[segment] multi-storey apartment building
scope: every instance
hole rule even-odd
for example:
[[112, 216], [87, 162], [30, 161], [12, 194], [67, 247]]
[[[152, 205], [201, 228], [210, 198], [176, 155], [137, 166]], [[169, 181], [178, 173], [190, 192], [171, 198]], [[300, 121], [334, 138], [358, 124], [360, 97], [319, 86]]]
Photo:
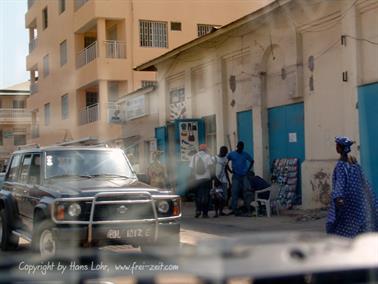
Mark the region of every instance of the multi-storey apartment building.
[[31, 77], [31, 95], [28, 101], [28, 108], [32, 110], [33, 132], [30, 142], [45, 145], [90, 137], [105, 141], [122, 137], [120, 126], [116, 124], [109, 124], [112, 107], [117, 98], [141, 87], [152, 83], [156, 79], [153, 72], [133, 72], [133, 67], [162, 54], [182, 44], [207, 33], [213, 28], [234, 20], [264, 5], [267, 1], [172, 1], [156, 0], [152, 1], [142, 0], [29, 0], [25, 21], [30, 37], [29, 54], [27, 58], [27, 68]]
[[29, 86], [29, 81], [0, 90], [0, 171], [2, 170], [11, 153], [19, 146], [25, 145], [30, 132], [30, 128], [32, 121], [31, 113], [26, 108], [26, 98], [30, 95]]

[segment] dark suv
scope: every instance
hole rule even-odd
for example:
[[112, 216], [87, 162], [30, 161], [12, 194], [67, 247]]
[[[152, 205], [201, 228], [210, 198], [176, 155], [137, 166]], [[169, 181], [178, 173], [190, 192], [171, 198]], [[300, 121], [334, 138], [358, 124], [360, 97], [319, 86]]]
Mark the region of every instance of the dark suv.
[[52, 256], [66, 243], [85, 246], [97, 246], [110, 243], [130, 244], [135, 246], [148, 247], [159, 245], [179, 245], [179, 238], [181, 211], [181, 202], [180, 197], [169, 192], [150, 187], [138, 180], [127, 158], [122, 150], [107, 148], [73, 147], [55, 147], [37, 148], [18, 151], [12, 154], [0, 195], [0, 230], [1, 248], [4, 250], [17, 248], [19, 236], [32, 242], [32, 247], [45, 256]]

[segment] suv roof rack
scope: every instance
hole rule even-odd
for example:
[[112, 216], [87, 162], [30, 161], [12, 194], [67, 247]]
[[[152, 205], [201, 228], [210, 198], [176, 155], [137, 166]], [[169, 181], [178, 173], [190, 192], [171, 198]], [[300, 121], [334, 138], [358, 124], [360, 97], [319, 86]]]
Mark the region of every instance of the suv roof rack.
[[40, 148], [40, 145], [38, 144], [32, 143], [34, 144], [31, 144], [21, 145], [17, 147], [17, 150], [23, 150], [35, 148]]

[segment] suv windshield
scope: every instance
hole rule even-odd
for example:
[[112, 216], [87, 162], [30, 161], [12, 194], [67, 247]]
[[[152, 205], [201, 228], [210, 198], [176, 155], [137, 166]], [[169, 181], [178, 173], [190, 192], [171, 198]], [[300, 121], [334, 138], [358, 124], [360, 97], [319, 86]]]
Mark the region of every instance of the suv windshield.
[[84, 176], [88, 177], [107, 176], [115, 176], [131, 178], [135, 178], [131, 167], [123, 154], [119, 151], [109, 150], [110, 151], [102, 150], [63, 150], [61, 151], [50, 151], [46, 152], [46, 168], [45, 175], [46, 179], [69, 176]]

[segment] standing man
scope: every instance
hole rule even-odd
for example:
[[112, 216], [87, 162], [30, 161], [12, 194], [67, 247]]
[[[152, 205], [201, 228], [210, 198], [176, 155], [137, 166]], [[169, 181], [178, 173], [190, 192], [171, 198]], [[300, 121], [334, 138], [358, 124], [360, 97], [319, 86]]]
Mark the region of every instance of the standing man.
[[[241, 192], [249, 190], [250, 186], [247, 176], [248, 173], [252, 167], [254, 163], [253, 159], [248, 153], [244, 152], [244, 143], [240, 140], [237, 145], [237, 150], [231, 152], [227, 155], [228, 163], [231, 161], [232, 163], [232, 189], [231, 196], [232, 194], [231, 204], [232, 212], [229, 214], [235, 214], [237, 209], [238, 199]], [[247, 212], [246, 216], [252, 216], [251, 208], [250, 204], [243, 204], [247, 207]], [[247, 166], [247, 160], [250, 163]]]
[[201, 213], [203, 218], [208, 218], [210, 190], [212, 186], [211, 183], [211, 173], [213, 165], [213, 161], [211, 156], [207, 152], [207, 146], [208, 145], [204, 144], [199, 145], [199, 152], [192, 156], [189, 166], [195, 179], [196, 211], [195, 217], [197, 218], [201, 216]]

